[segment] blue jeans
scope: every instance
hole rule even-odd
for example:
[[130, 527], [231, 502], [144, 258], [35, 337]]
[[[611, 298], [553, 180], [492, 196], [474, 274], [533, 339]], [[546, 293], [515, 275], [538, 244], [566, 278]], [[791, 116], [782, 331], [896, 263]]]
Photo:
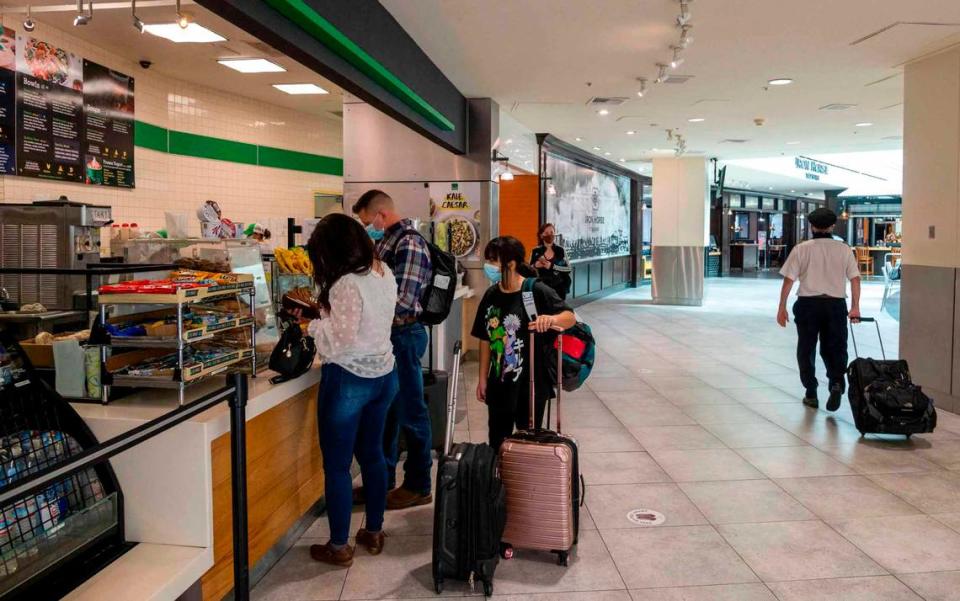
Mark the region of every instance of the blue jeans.
[[396, 483], [396, 467], [399, 455], [398, 440], [401, 429], [406, 438], [407, 448], [407, 458], [404, 464], [404, 475], [403, 487], [418, 493], [429, 494], [432, 487], [431, 476], [432, 458], [431, 454], [432, 440], [431, 423], [427, 404], [424, 397], [421, 358], [426, 349], [428, 341], [426, 330], [422, 324], [416, 323], [393, 328], [391, 339], [395, 356], [399, 387], [388, 417], [384, 441], [388, 484], [388, 489], [394, 488]]
[[352, 479], [350, 471], [352, 460], [355, 453], [360, 465], [366, 496], [366, 529], [372, 531], [381, 530], [386, 502], [387, 483], [382, 443], [387, 411], [397, 391], [397, 379], [396, 370], [385, 376], [374, 378], [361, 378], [334, 364], [323, 364], [318, 401], [319, 435], [325, 473], [325, 495], [332, 542], [338, 545], [347, 544], [352, 510]]

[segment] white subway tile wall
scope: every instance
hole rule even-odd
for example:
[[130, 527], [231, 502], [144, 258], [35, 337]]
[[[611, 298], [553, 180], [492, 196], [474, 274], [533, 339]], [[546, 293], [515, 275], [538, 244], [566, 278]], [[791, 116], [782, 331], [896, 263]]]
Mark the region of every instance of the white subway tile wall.
[[[113, 206], [116, 223], [137, 223], [141, 231], [164, 228], [166, 211], [188, 213], [192, 235], [199, 235], [199, 223], [195, 216], [196, 210], [205, 199], [217, 200], [225, 217], [238, 223], [262, 222], [272, 229], [276, 240], [285, 240], [285, 218], [290, 217], [301, 219], [312, 217], [314, 210], [313, 193], [319, 191], [339, 193], [342, 189], [342, 177], [174, 155], [137, 147], [135, 151], [136, 189], [130, 190], [11, 176], [0, 176], [0, 202], [12, 203], [54, 198], [65, 194], [72, 200]], [[136, 119], [165, 128], [244, 142], [336, 157], [342, 157], [342, 124], [340, 119], [303, 113], [182, 81], [140, 68], [138, 64], [48, 26], [44, 26], [38, 38], [66, 49], [82, 57], [134, 76], [136, 81]], [[18, 19], [8, 16], [2, 22], [26, 36]]]

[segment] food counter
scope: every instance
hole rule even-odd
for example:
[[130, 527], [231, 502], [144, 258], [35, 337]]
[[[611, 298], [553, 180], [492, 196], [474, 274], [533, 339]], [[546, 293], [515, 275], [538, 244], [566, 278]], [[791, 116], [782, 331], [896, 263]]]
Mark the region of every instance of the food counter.
[[755, 243], [735, 243], [730, 245], [730, 269], [739, 269], [743, 271], [756, 271], [759, 266], [758, 252], [759, 246]]
[[[219, 600], [233, 588], [229, 427], [229, 407], [224, 403], [110, 460], [124, 492], [126, 539], [139, 544], [65, 598], [72, 601], [175, 599], [200, 580], [203, 600]], [[257, 562], [300, 521], [323, 495], [324, 479], [316, 425], [316, 400], [321, 370], [316, 368], [297, 379], [272, 386], [269, 371], [251, 380], [247, 410], [247, 463], [250, 565], [253, 573]], [[169, 390], [144, 390], [104, 405], [77, 403], [72, 405], [101, 441], [176, 409], [177, 393]], [[186, 403], [224, 385], [220, 377], [187, 389]]]

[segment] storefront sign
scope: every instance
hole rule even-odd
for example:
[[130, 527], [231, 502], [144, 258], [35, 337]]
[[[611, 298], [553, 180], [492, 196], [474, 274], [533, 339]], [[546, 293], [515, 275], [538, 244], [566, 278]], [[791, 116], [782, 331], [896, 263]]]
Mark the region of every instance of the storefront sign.
[[825, 176], [829, 174], [828, 165], [805, 157], [795, 157], [794, 162], [796, 168], [805, 172], [805, 178], [812, 180], [819, 181], [821, 176]]
[[600, 172], [548, 154], [546, 158], [546, 172], [550, 178], [551, 188], [546, 201], [546, 221], [554, 224], [558, 237], [558, 241], [565, 249], [569, 260], [574, 260], [617, 256], [629, 253], [630, 229], [630, 179]]
[[432, 182], [429, 186], [431, 217], [434, 223], [434, 242], [441, 248], [450, 252], [460, 259], [480, 257], [482, 250], [479, 246], [481, 184], [477, 182]]
[[133, 78], [84, 59], [83, 67], [84, 133], [83, 140], [84, 182], [88, 184], [122, 187], [134, 187], [134, 82]]

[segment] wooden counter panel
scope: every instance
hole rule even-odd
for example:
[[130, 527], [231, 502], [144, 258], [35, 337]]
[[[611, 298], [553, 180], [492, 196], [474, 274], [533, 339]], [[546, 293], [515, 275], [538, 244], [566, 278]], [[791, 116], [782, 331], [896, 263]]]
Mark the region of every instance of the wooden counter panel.
[[[321, 455], [318, 444], [316, 404], [317, 390], [316, 385], [247, 422], [247, 462], [249, 553], [251, 566], [257, 562], [323, 494], [324, 480]], [[214, 566], [201, 579], [203, 601], [220, 601], [233, 587], [231, 486], [230, 481], [230, 434], [225, 434], [212, 442]]]

